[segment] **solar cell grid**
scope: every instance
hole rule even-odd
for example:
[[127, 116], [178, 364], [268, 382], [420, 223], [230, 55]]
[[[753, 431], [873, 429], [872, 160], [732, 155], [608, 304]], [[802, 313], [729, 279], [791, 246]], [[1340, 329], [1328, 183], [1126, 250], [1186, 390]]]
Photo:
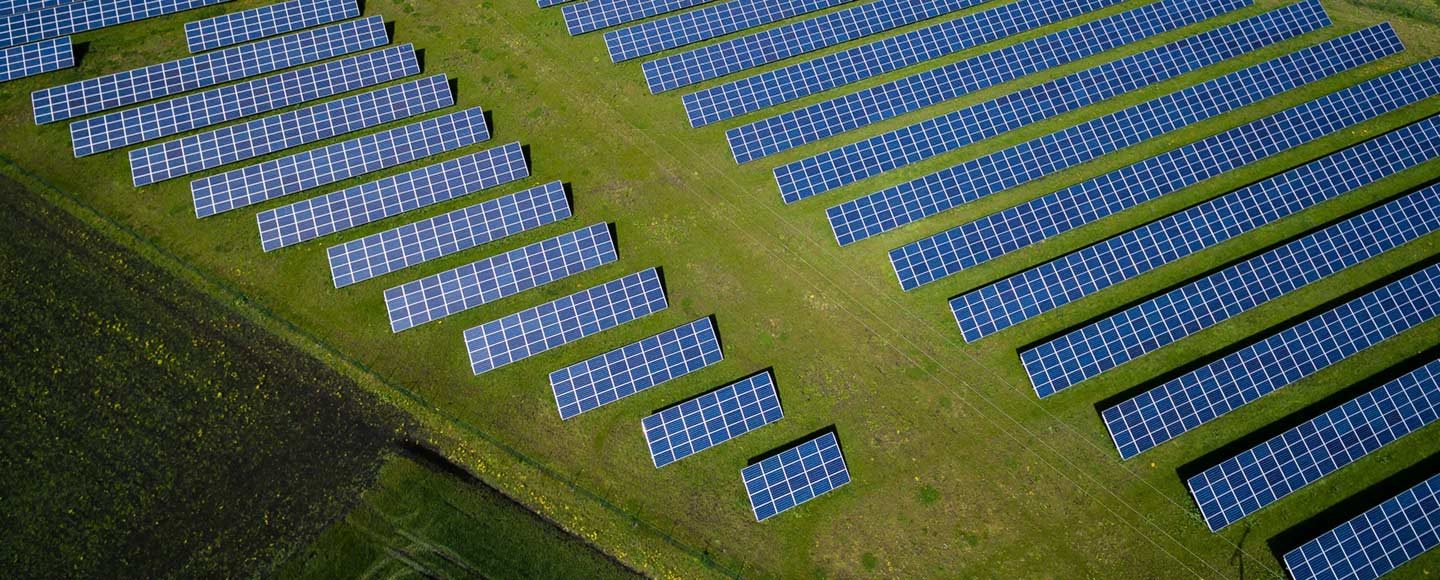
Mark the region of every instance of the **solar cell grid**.
[[621, 62], [815, 11], [855, 1], [851, 0], [734, 0], [728, 2], [608, 32], [604, 36], [606, 45], [613, 62]]
[[561, 4], [563, 3], [573, 1], [571, 0], [537, 0], [537, 3], [540, 8], [544, 8]]
[[[424, 262], [456, 253], [570, 217], [571, 210], [563, 185], [557, 181], [540, 186], [334, 246], [327, 249], [334, 285], [339, 288]], [[407, 327], [416, 323], [412, 317], [407, 316]]]
[[562, 10], [569, 34], [573, 36], [638, 20], [706, 3], [713, 0], [586, 0], [581, 2], [564, 6]]
[[9, 16], [75, 2], [80, 0], [0, 0], [0, 16]]
[[1287, 386], [1440, 315], [1440, 264], [1436, 264], [1279, 332], [1253, 344], [1103, 411], [1102, 417], [1123, 459], [1127, 459], [1183, 434], [1274, 391]]
[[[966, 340], [972, 342], [1144, 272], [1218, 244], [1440, 156], [1440, 119], [1432, 117], [1135, 229], [952, 299], [951, 308]], [[1134, 248], [1150, 248], [1145, 253], [1135, 252]]]
[[419, 73], [419, 68], [413, 46], [406, 44], [244, 82], [74, 122], [70, 127], [75, 156], [80, 157], [176, 134], [382, 83]]
[[561, 419], [567, 419], [691, 373], [721, 361], [723, 354], [711, 319], [707, 317], [621, 347], [551, 373], [549, 379]]
[[47, 8], [0, 17], [0, 47], [6, 47], [69, 35], [221, 3], [230, 0], [85, 0], [71, 3], [66, 3]]
[[784, 418], [772, 374], [766, 371], [654, 413], [641, 421], [654, 465], [659, 468]]
[[1403, 46], [1390, 25], [1380, 25], [1312, 46], [1155, 99], [895, 186], [826, 210], [838, 243], [847, 245], [1059, 171], [1238, 108], [1401, 51]]
[[184, 29], [190, 52], [195, 53], [245, 42], [359, 16], [360, 8], [357, 0], [293, 0], [186, 23]]
[[952, 274], [1254, 162], [1435, 95], [1440, 84], [1440, 60], [1431, 60], [1354, 86], [1159, 155], [890, 251], [890, 260], [903, 289], [909, 290]]
[[915, 2], [908, 0], [879, 0], [834, 12], [646, 62], [641, 66], [651, 92], [656, 94], [791, 57], [925, 20], [984, 3], [990, 0], [937, 0], [926, 2]]
[[1388, 573], [1440, 544], [1440, 474], [1427, 480], [1285, 554], [1284, 561], [1291, 576], [1297, 580], [1325, 579], [1330, 580], [1372, 580]]
[[40, 90], [32, 94], [35, 122], [40, 125], [177, 94], [382, 46], [389, 42], [388, 32], [380, 15], [250, 44]]
[[743, 469], [741, 474], [757, 521], [762, 521], [849, 483], [850, 476], [834, 433], [828, 432]]
[[[617, 252], [607, 224], [601, 223], [491, 257], [387, 290], [385, 296], [393, 331], [396, 332], [523, 292], [551, 282], [614, 262], [617, 258]], [[495, 344], [489, 347], [498, 350], [502, 345]]]
[[0, 49], [0, 82], [7, 81], [72, 67], [75, 65], [74, 50], [69, 36], [53, 39], [45, 40], [30, 44]]
[[[1440, 187], [1432, 187], [1412, 194], [1235, 265], [1140, 304], [1020, 352], [1021, 361], [1039, 397], [1049, 396], [1240, 314], [1380, 254], [1440, 230]], [[1110, 261], [1130, 264], [1144, 259]], [[1132, 247], [1140, 254], [1147, 248]]]
[[653, 267], [464, 331], [464, 337], [474, 374], [478, 375], [522, 359], [530, 357], [664, 309], [668, 306], [657, 268]]
[[434, 204], [527, 177], [529, 172], [521, 146], [516, 142], [363, 184], [333, 193], [262, 212], [257, 215], [262, 247], [267, 252]]
[[1396, 440], [1440, 419], [1440, 361], [1435, 361], [1366, 393], [1189, 478], [1187, 484], [1211, 531], [1217, 531], [1260, 509]]
[[[1281, 9], [1040, 84], [960, 110], [941, 115], [776, 168], [774, 173], [784, 201], [794, 202], [947, 152], [1130, 92], [1329, 26], [1329, 20], [1317, 0]], [[789, 133], [790, 137], [765, 145], [765, 153], [783, 143], [798, 142], [824, 137], [832, 133], [822, 125], [814, 125]]]

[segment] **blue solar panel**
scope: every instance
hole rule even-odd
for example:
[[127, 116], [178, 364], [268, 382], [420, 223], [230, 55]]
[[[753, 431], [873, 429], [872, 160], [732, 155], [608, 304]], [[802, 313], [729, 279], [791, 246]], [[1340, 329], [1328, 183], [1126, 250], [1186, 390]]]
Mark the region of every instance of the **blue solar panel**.
[[[950, 306], [966, 340], [971, 342], [1088, 295], [1126, 279], [1220, 243], [1439, 156], [1440, 144], [1433, 141], [1440, 132], [1440, 118], [1430, 118], [1133, 230], [955, 298]], [[1136, 248], [1149, 248], [1142, 255]]]
[[382, 46], [390, 42], [382, 17], [376, 16], [319, 29], [90, 79], [37, 91], [32, 94], [35, 123], [40, 124], [63, 120], [207, 87]]
[[1440, 84], [1440, 60], [1431, 60], [1311, 101], [1277, 114], [1207, 138], [958, 227], [890, 251], [890, 260], [903, 289], [909, 290], [1192, 185], [1435, 95]]
[[74, 52], [69, 36], [23, 45], [0, 49], [0, 82], [36, 75], [72, 67], [75, 65]]
[[722, 361], [723, 354], [711, 319], [707, 317], [621, 347], [551, 373], [549, 379], [561, 419], [567, 419], [696, 371]]
[[1164, 134], [1401, 51], [1403, 46], [1390, 25], [1380, 25], [1313, 46], [1158, 98], [887, 189], [828, 209], [827, 215], [838, 243], [847, 245], [992, 194], [1062, 170]]
[[456, 253], [570, 217], [571, 210], [563, 185], [557, 181], [389, 230], [329, 248], [328, 255], [332, 278], [337, 289], [421, 263]]
[[359, 16], [360, 8], [357, 0], [293, 0], [187, 23], [184, 28], [190, 52], [195, 53], [245, 42]]
[[1285, 554], [1284, 559], [1287, 568], [1294, 580], [1373, 580], [1388, 573], [1440, 544], [1440, 474], [1427, 480]]
[[771, 372], [765, 371], [711, 392], [672, 406], [642, 419], [642, 426], [654, 465], [659, 468], [784, 418]]
[[5, 47], [35, 42], [41, 40], [74, 34], [149, 18], [222, 3], [230, 0], [85, 0], [27, 12], [0, 17], [0, 47]]
[[[1020, 352], [1021, 359], [1038, 395], [1043, 398], [1236, 316], [1287, 293], [1440, 229], [1440, 186], [1415, 193], [1238, 264], [1039, 345]], [[1135, 248], [1143, 253], [1155, 246]], [[1116, 260], [1108, 263], [1128, 263], [1132, 260]]]
[[561, 4], [563, 3], [573, 1], [571, 0], [537, 0], [537, 3], [540, 8], [544, 8]]
[[474, 374], [481, 374], [522, 359], [530, 357], [664, 309], [668, 306], [657, 269], [652, 268], [623, 277], [491, 322], [466, 330], [464, 336]]
[[850, 482], [850, 476], [834, 433], [828, 432], [743, 469], [741, 474], [756, 520], [763, 521]]
[[615, 262], [618, 256], [608, 225], [600, 223], [386, 290], [385, 296], [393, 333], [520, 293], [560, 279]]
[[1230, 411], [1302, 379], [1440, 315], [1440, 264], [1436, 264], [1268, 337], [1263, 340], [1103, 411], [1102, 416], [1123, 459], [1129, 458], [1209, 422]]
[[7, 16], [29, 12], [66, 4], [78, 2], [80, 0], [0, 0], [0, 16]]
[[781, 20], [822, 9], [856, 1], [852, 0], [733, 0], [721, 4], [605, 33], [604, 38], [612, 61], [617, 63]]
[[990, 0], [937, 0], [921, 3], [910, 0], [879, 0], [870, 3], [822, 15], [644, 63], [642, 69], [652, 93], [659, 93], [722, 76], [918, 22], [977, 5]]
[[713, 0], [588, 0], [566, 6], [561, 9], [570, 35], [577, 35], [617, 25], [706, 3]]
[[[785, 202], [794, 202], [950, 151], [1127, 93], [1133, 92], [1217, 63], [1270, 46], [1328, 26], [1330, 22], [1318, 0], [1311, 0], [1193, 36], [1186, 39], [1065, 76], [957, 111], [938, 116], [776, 168], [774, 174]], [[737, 155], [765, 155], [779, 148], [823, 138], [837, 131], [848, 130], [849, 121], [843, 126], [825, 122], [795, 127], [784, 137], [738, 144]]]
[[382, 83], [418, 73], [419, 68], [413, 46], [407, 44], [236, 84], [74, 122], [69, 126], [76, 158], [208, 126]]
[[1363, 394], [1329, 411], [1218, 464], [1190, 478], [1187, 484], [1210, 529], [1217, 531], [1313, 482], [1354, 462], [1389, 443], [1440, 419], [1440, 360], [1430, 364]]
[[348, 188], [344, 190], [259, 213], [257, 217], [262, 247], [267, 252], [466, 195], [481, 190], [527, 177], [529, 172], [521, 146], [517, 142]]

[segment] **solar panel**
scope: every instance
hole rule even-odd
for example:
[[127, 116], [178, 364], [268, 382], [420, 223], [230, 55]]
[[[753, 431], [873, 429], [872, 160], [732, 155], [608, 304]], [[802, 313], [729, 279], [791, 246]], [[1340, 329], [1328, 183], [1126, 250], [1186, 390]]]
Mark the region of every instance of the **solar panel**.
[[1285, 554], [1284, 561], [1291, 576], [1297, 580], [1325, 579], [1346, 580], [1372, 580], [1388, 573], [1440, 544], [1440, 475], [1436, 475]]
[[76, 158], [172, 135], [382, 83], [418, 73], [419, 68], [413, 46], [406, 44], [206, 91], [74, 122], [69, 126]]
[[[1433, 187], [1405, 197], [1225, 269], [1187, 285], [1036, 346], [1021, 351], [1020, 358], [1038, 395], [1043, 398], [1177, 341], [1370, 258], [1440, 230], [1440, 187]], [[1128, 263], [1132, 260], [1117, 260], [1108, 263]], [[1144, 254], [1149, 247], [1135, 249]]]
[[[346, 134], [450, 106], [453, 101], [448, 81], [444, 74], [388, 87], [201, 133], [130, 151], [129, 155], [133, 184], [138, 187]], [[478, 129], [488, 138], [488, 131], [482, 126]]]
[[387, 290], [385, 296], [393, 333], [529, 290], [551, 282], [614, 262], [618, 256], [607, 224], [600, 223], [501, 254]]
[[1195, 184], [1435, 95], [1440, 81], [1440, 61], [1432, 60], [1398, 71], [1170, 151], [890, 251], [891, 262], [903, 289], [909, 290]]
[[191, 53], [195, 53], [245, 42], [359, 16], [360, 8], [357, 0], [293, 0], [187, 23], [184, 28], [188, 47]]
[[573, 0], [537, 0], [537, 3], [540, 8], [544, 8], [561, 4]]
[[659, 468], [784, 418], [771, 372], [764, 372], [662, 410], [643, 419], [642, 426], [654, 464]]
[[0, 18], [0, 47], [6, 47], [74, 34], [149, 18], [222, 3], [230, 0], [85, 0], [32, 11], [14, 14]]
[[403, 226], [328, 248], [329, 263], [335, 287], [340, 288], [421, 263], [456, 253], [570, 217], [571, 209], [563, 185], [557, 181]]
[[561, 419], [567, 419], [717, 363], [724, 357], [711, 319], [707, 317], [618, 348], [551, 373], [549, 379]]
[[706, 3], [712, 0], [588, 0], [562, 7], [562, 12], [570, 35], [577, 35]]
[[80, 0], [0, 0], [0, 16], [7, 16], [24, 13], [60, 5], [76, 2]]
[[[1057, 308], [1123, 280], [1233, 238], [1440, 156], [1440, 144], [1428, 142], [1440, 132], [1440, 119], [1431, 118], [1169, 216], [955, 298], [950, 307], [966, 340], [971, 342]], [[1151, 248], [1145, 254], [1136, 253], [1133, 248]]]
[[1005, 190], [1290, 90], [1314, 81], [1402, 51], [1403, 46], [1390, 25], [1380, 25], [1297, 51], [1155, 99], [895, 186], [826, 210], [837, 241], [843, 246], [883, 233], [965, 203]]
[[40, 124], [63, 120], [207, 87], [382, 46], [390, 42], [382, 17], [375, 16], [310, 31], [81, 81], [37, 91], [32, 94], [35, 123]]
[[813, 439], [803, 442], [776, 455], [744, 468], [741, 473], [756, 521], [763, 521], [850, 482], [850, 476], [836, 438], [833, 432], [827, 432]]
[[[1318, 0], [1314, 0], [1268, 13], [1033, 86], [970, 107], [928, 119], [776, 168], [774, 174], [784, 201], [793, 202], [946, 153], [980, 141], [1160, 83], [1243, 54], [1247, 54], [1328, 26], [1330, 22]], [[840, 120], [830, 116], [834, 121], [794, 127], [782, 137], [735, 143], [737, 156], [767, 155], [781, 148], [820, 139], [849, 128], [852, 121], [868, 123], [872, 118]]]
[[1189, 478], [1187, 484], [1211, 530], [1216, 531], [1252, 513], [1404, 436], [1440, 419], [1440, 361], [1436, 361], [1368, 392]]
[[851, 0], [735, 0], [728, 2], [608, 32], [604, 36], [606, 45], [613, 62], [617, 63], [740, 31], [815, 11], [855, 1]]
[[0, 82], [36, 75], [72, 67], [75, 65], [74, 52], [69, 36], [23, 45], [0, 49]]
[[650, 268], [464, 331], [464, 337], [474, 374], [478, 375], [522, 359], [530, 357], [664, 309], [668, 306], [657, 269]]
[[382, 219], [527, 177], [529, 172], [521, 146], [517, 142], [359, 185], [333, 193], [262, 212], [257, 215], [262, 247], [267, 252]]
[[921, 3], [905, 0], [880, 0], [833, 12], [666, 57], [645, 62], [642, 68], [651, 92], [655, 94], [727, 75], [736, 72], [911, 24], [984, 3], [990, 0], [937, 0]]

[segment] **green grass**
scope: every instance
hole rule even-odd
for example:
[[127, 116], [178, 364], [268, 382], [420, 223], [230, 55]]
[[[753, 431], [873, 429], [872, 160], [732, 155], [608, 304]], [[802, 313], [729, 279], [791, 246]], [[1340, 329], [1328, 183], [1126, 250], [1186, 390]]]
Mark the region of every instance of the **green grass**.
[[[1440, 324], [1429, 324], [1130, 462], [1118, 462], [1094, 405], [1157, 375], [1235, 343], [1439, 252], [1434, 235], [1041, 403], [1034, 398], [1014, 353], [1021, 346], [1412, 187], [1440, 174], [1434, 162], [970, 346], [962, 343], [945, 307], [945, 298], [1351, 143], [1440, 111], [1440, 102], [1430, 101], [1117, 216], [912, 293], [897, 290], [885, 250], [1197, 138], [1440, 53], [1440, 33], [1419, 20], [1395, 19], [1406, 53], [845, 249], [835, 248], [822, 214], [829, 205], [1375, 22], [1386, 15], [1345, 2], [1327, 1], [1334, 28], [792, 206], [780, 204], [769, 174], [775, 164], [1040, 82], [1025, 78], [844, 137], [737, 168], [728, 158], [721, 127], [687, 128], [677, 95], [649, 96], [636, 63], [610, 65], [598, 37], [568, 38], [556, 11], [537, 11], [530, 2], [368, 2], [366, 12], [396, 20], [397, 40], [426, 49], [426, 70], [458, 78], [460, 104], [493, 111], [496, 144], [520, 140], [531, 146], [533, 179], [273, 254], [259, 252], [252, 211], [195, 221], [184, 182], [131, 189], [123, 152], [72, 161], [64, 126], [30, 126], [26, 96], [34, 88], [182, 55], [176, 18], [90, 35], [91, 51], [79, 70], [0, 86], [4, 156], [86, 207], [130, 233], [154, 255], [278, 331], [324, 356], [415, 415], [436, 434], [446, 454], [501, 490], [643, 572], [656, 575], [1122, 577], [1277, 576], [1279, 566], [1265, 541], [1440, 448], [1434, 427], [1391, 446], [1217, 535], [1205, 531], [1175, 469], [1434, 344]], [[603, 219], [617, 224], [621, 263], [396, 336], [388, 332], [381, 297], [383, 288]], [[325, 246], [554, 179], [573, 184], [576, 218], [499, 244], [339, 291], [330, 288]], [[469, 374], [460, 337], [462, 329], [636, 270], [663, 265], [672, 306], [667, 312], [476, 378]], [[559, 422], [544, 377], [556, 368], [709, 313], [716, 315], [726, 350], [725, 363], [569, 421]], [[786, 420], [661, 470], [651, 467], [637, 422], [655, 408], [773, 365], [787, 414]], [[763, 524], [753, 522], [737, 474], [750, 458], [833, 423], [853, 469], [854, 484]], [[1056, 70], [1061, 74], [1200, 31], [1208, 23]], [[1283, 4], [1262, 0], [1228, 22]], [[1413, 572], [1437, 567], [1433, 553], [1411, 566]], [[260, 4], [247, 0], [208, 13]]]

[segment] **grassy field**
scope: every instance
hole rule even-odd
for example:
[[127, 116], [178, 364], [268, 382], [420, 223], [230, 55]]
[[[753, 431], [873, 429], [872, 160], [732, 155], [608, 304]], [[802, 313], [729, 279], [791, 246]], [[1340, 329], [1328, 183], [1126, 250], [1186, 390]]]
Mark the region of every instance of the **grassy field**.
[[[1124, 213], [909, 294], [898, 291], [884, 254], [887, 249], [1440, 52], [1440, 33], [1430, 25], [1370, 6], [1327, 0], [1335, 27], [787, 208], [778, 201], [769, 168], [846, 141], [838, 138], [738, 169], [728, 158], [721, 126], [689, 130], [676, 95], [650, 96], [643, 87], [638, 63], [611, 66], [597, 37], [568, 38], [556, 11], [537, 11], [529, 0], [472, 3], [375, 0], [365, 10], [396, 22], [396, 40], [424, 48], [426, 73], [444, 72], [458, 80], [460, 104], [492, 110], [497, 144], [519, 139], [531, 147], [533, 179], [408, 215], [424, 217], [557, 178], [573, 185], [576, 218], [499, 244], [339, 291], [330, 286], [324, 247], [405, 222], [395, 219], [269, 255], [260, 253], [251, 211], [195, 221], [184, 181], [131, 189], [123, 152], [71, 160], [64, 126], [33, 127], [26, 97], [32, 89], [182, 55], [179, 19], [163, 19], [84, 36], [91, 46], [79, 69], [0, 86], [4, 170], [90, 220], [411, 412], [450, 459], [631, 567], [653, 575], [1109, 577], [1278, 576], [1281, 570], [1268, 542], [1378, 482], [1389, 481], [1440, 449], [1433, 425], [1216, 535], [1206, 531], [1176, 472], [1247, 434], [1315, 411], [1313, 404], [1436, 345], [1440, 324], [1431, 323], [1127, 463], [1119, 462], [1097, 415], [1095, 403], [1291, 320], [1440, 252], [1433, 235], [1044, 402], [1035, 400], [1014, 353], [1020, 347], [1433, 179], [1440, 169], [1434, 162], [970, 346], [962, 343], [944, 299], [1162, 215], [1439, 111], [1435, 99]], [[832, 204], [1389, 18], [1409, 47], [1405, 53], [845, 249], [834, 246], [822, 210]], [[380, 293], [386, 287], [600, 220], [616, 223], [621, 263], [396, 336], [388, 331]], [[460, 334], [467, 327], [650, 266], [663, 266], [672, 306], [667, 312], [477, 378], [469, 374]], [[544, 376], [555, 368], [710, 313], [716, 315], [728, 360], [705, 371], [563, 423], [558, 420]], [[651, 467], [638, 424], [641, 416], [677, 400], [773, 365], [787, 419], [660, 471]], [[737, 474], [749, 459], [833, 423], [854, 475], [854, 484], [763, 525], [753, 522]], [[854, 140], [1210, 28], [1213, 21], [975, 94], [847, 136]], [[1216, 20], [1237, 20], [1284, 4], [1261, 0], [1251, 8]], [[1415, 576], [1440, 566], [1432, 553], [1406, 569]], [[261, 4], [248, 0], [188, 15], [193, 17]], [[1016, 38], [1028, 38], [1077, 23], [1076, 19]]]

